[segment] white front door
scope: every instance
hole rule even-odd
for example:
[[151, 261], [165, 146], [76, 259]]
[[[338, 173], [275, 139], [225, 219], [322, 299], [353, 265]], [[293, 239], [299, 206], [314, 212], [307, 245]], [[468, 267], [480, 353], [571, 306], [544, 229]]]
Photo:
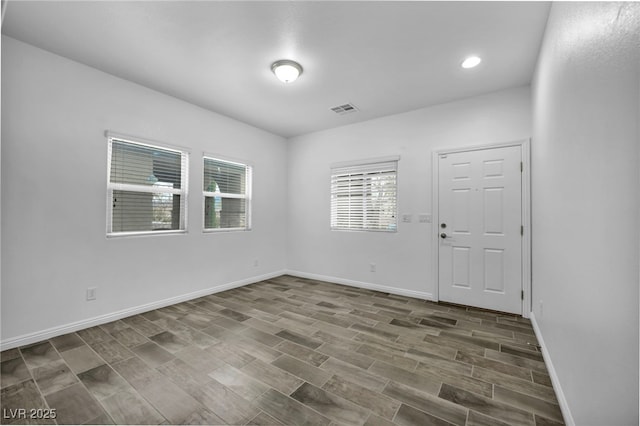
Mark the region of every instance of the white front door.
[[439, 299], [448, 302], [518, 314], [522, 314], [522, 196], [521, 145], [442, 154], [439, 155], [438, 219], [437, 229], [439, 241]]

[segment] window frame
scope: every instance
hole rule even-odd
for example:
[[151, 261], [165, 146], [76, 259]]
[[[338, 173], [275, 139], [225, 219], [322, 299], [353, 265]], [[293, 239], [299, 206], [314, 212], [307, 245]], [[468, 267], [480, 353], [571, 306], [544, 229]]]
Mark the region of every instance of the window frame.
[[[115, 238], [137, 236], [166, 235], [184, 234], [188, 233], [188, 194], [189, 172], [189, 161], [190, 151], [183, 147], [131, 136], [123, 135], [107, 131], [105, 135], [107, 139], [107, 186], [106, 197], [107, 203], [106, 226], [106, 238]], [[179, 189], [165, 187], [111, 182], [111, 177], [113, 146], [113, 141], [116, 141], [169, 152], [174, 152], [180, 154], [181, 160], [181, 188]], [[145, 193], [162, 193], [176, 195], [180, 195], [182, 200], [180, 210], [180, 225], [179, 229], [113, 232], [113, 194], [114, 190]]]
[[[216, 154], [205, 153], [202, 156], [202, 174], [200, 179], [202, 186], [202, 233], [234, 232], [252, 231], [252, 189], [253, 167], [251, 163], [242, 160], [229, 158], [229, 157]], [[205, 191], [205, 186], [204, 182], [205, 174], [205, 163], [206, 159], [225, 163], [236, 166], [242, 166], [245, 171], [245, 194], [236, 194], [230, 193]], [[222, 228], [207, 228], [205, 223], [206, 219], [206, 215], [205, 210], [207, 197], [215, 197], [235, 199], [245, 199], [245, 209], [246, 223], [244, 227]]]
[[[397, 233], [398, 229], [398, 182], [399, 156], [391, 156], [387, 157], [336, 163], [330, 164], [330, 210], [329, 219], [330, 231], [353, 232], [370, 232]], [[363, 216], [362, 223], [362, 227], [342, 226], [334, 226], [334, 208], [338, 206], [333, 200], [337, 195], [334, 189], [334, 181], [339, 175], [358, 174], [370, 174], [381, 173], [391, 168], [393, 164], [394, 181], [394, 210], [392, 227], [387, 229], [368, 227], [365, 226], [367, 221]], [[367, 208], [364, 195], [367, 191], [363, 188], [362, 210], [364, 215], [366, 215]], [[349, 208], [351, 211], [351, 204]]]

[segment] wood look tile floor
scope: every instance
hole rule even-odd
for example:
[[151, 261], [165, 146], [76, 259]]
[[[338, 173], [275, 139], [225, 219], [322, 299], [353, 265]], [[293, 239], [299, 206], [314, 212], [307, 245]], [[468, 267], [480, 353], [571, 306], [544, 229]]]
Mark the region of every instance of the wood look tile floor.
[[[1, 393], [2, 423], [103, 424], [338, 425], [563, 425], [560, 409], [529, 321], [520, 317], [443, 304], [288, 276], [284, 276], [174, 305], [1, 353]], [[55, 408], [56, 419], [29, 418], [30, 414], [44, 413]], [[18, 409], [26, 409], [26, 416], [16, 415]]]

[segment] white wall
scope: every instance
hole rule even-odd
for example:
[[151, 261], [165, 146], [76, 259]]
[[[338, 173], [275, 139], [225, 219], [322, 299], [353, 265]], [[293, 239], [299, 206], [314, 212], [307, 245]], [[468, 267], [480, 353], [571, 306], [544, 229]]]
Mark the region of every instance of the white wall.
[[532, 198], [533, 260], [533, 312], [561, 388], [560, 399], [565, 399], [574, 422], [579, 425], [623, 425], [638, 424], [638, 375], [639, 197], [639, 145], [640, 3], [568, 3], [558, 2], [552, 6], [533, 85]]
[[[250, 281], [254, 278], [281, 272], [285, 267], [286, 140], [279, 137], [3, 36], [2, 41], [2, 241], [1, 335], [4, 345], [22, 337], [37, 341], [43, 335], [28, 335], [231, 283]], [[191, 149], [188, 214], [188, 235], [106, 238], [106, 190], [107, 142], [103, 132], [108, 130], [187, 147]], [[202, 214], [201, 181], [203, 150], [245, 160], [254, 165], [253, 230], [249, 232], [201, 233]], [[86, 287], [97, 287], [97, 301], [85, 302]]]
[[[432, 214], [432, 185], [431, 154], [435, 149], [514, 141], [530, 138], [530, 87], [522, 87], [342, 127], [289, 139], [288, 268], [293, 273], [359, 285], [388, 287], [387, 291], [430, 299], [434, 292], [431, 240], [436, 224], [418, 223], [418, 214], [425, 213]], [[335, 162], [365, 159], [400, 154], [398, 177], [399, 215], [413, 214], [412, 224], [399, 221], [397, 233], [331, 231], [329, 219], [330, 209], [329, 185], [330, 165]], [[370, 263], [376, 263], [376, 272], [370, 272]]]

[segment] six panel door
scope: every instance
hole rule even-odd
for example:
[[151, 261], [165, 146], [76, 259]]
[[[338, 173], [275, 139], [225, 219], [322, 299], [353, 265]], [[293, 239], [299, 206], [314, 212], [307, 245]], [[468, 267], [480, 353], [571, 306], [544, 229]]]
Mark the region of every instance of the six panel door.
[[522, 315], [521, 293], [522, 289], [522, 242], [521, 227], [522, 223], [521, 146], [513, 146], [444, 154], [439, 157], [439, 220], [437, 227], [439, 238], [439, 299], [443, 301]]

